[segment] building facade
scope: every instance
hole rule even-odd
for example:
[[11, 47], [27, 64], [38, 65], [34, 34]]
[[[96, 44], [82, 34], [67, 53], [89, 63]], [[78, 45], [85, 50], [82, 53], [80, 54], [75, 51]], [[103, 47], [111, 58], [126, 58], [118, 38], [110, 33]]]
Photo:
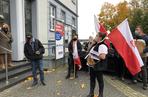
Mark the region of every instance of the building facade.
[[68, 44], [68, 43], [71, 39], [72, 33], [74, 33], [78, 31], [78, 5], [77, 7], [78, 3], [77, 0], [49, 0], [49, 27], [48, 26], [49, 30], [49, 38], [48, 36], [50, 47], [52, 49], [49, 49], [49, 53], [50, 55], [54, 55], [55, 53], [54, 43], [55, 37], [55, 28], [56, 24], [60, 23], [61, 24], [64, 26], [64, 32], [65, 34], [64, 41], [65, 39], [64, 44]]
[[54, 46], [50, 46], [50, 49], [48, 49], [49, 45], [52, 44], [55, 44], [55, 27], [57, 23], [59, 23], [63, 24], [65, 36], [64, 38], [66, 43], [67, 42], [70, 40], [72, 32], [77, 32], [77, 16], [78, 18], [77, 11], [77, 0], [0, 0], [0, 15], [3, 15], [5, 18], [6, 23], [7, 23], [10, 25], [11, 31], [13, 37], [12, 50], [13, 51], [12, 55], [13, 55], [12, 59], [15, 61], [19, 61], [24, 59], [24, 54], [23, 52], [25, 40], [25, 34], [29, 32], [33, 34], [34, 37], [39, 39], [43, 43], [48, 45], [45, 45], [46, 51], [46, 55], [54, 54], [53, 51]]

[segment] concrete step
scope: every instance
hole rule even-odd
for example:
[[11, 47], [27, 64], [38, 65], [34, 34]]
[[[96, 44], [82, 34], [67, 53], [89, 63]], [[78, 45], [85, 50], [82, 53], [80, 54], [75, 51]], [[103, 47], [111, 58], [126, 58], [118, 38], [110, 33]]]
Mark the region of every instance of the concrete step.
[[27, 71], [29, 72], [26, 72], [17, 76], [13, 77], [9, 79], [9, 84], [7, 85], [5, 80], [1, 81], [0, 82], [0, 92], [4, 91], [4, 90], [9, 88], [25, 80], [27, 77], [32, 76], [32, 75], [31, 71]]
[[5, 70], [0, 70], [0, 91], [4, 91], [3, 90], [8, 88], [14, 85], [15, 85], [20, 82], [24, 80], [28, 77], [32, 75], [31, 71], [32, 67], [31, 69], [31, 64], [27, 62], [28, 63], [24, 62], [25, 63], [22, 63], [18, 65], [18, 64], [19, 63], [15, 63], [17, 64], [15, 67], [8, 68], [8, 75], [9, 81], [8, 79], [9, 83], [7, 86], [6, 81], [6, 79], [5, 74], [6, 76]]

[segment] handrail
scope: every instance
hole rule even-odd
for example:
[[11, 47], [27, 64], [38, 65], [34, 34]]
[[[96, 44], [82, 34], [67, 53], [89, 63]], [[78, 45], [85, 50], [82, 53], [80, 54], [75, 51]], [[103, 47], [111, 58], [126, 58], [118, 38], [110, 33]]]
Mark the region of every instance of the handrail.
[[0, 49], [1, 48], [9, 53], [12, 53], [12, 50], [10, 50], [0, 45]]
[[5, 55], [5, 59], [6, 69], [6, 85], [10, 84], [9, 83], [8, 72], [8, 65], [7, 60], [8, 56], [7, 58], [7, 53], [12, 53], [12, 51], [6, 48], [1, 45], [0, 44], [0, 48], [1, 48], [6, 51]]

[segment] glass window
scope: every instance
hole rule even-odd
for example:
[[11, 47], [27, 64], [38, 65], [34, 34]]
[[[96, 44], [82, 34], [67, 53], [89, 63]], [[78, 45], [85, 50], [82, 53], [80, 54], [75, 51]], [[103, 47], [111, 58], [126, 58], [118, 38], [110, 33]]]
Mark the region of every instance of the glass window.
[[55, 28], [55, 24], [56, 12], [56, 7], [52, 5], [50, 5], [50, 30], [53, 30], [53, 32]]
[[74, 26], [76, 26], [76, 20], [73, 16], [72, 19], [72, 26], [76, 27]]
[[5, 19], [5, 22], [10, 25], [10, 0], [0, 0], [0, 15], [3, 15]]
[[64, 22], [66, 22], [66, 15], [64, 11], [62, 9], [61, 12], [61, 18], [62, 22], [66, 23]]

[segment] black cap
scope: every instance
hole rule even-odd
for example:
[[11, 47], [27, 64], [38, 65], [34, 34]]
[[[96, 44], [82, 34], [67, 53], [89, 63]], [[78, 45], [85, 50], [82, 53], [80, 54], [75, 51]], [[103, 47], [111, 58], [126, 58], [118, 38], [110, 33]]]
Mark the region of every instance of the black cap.
[[32, 38], [32, 33], [26, 33], [26, 38]]

